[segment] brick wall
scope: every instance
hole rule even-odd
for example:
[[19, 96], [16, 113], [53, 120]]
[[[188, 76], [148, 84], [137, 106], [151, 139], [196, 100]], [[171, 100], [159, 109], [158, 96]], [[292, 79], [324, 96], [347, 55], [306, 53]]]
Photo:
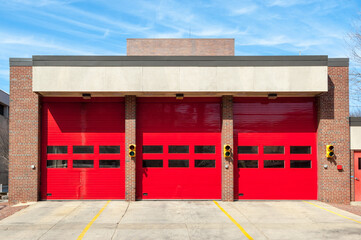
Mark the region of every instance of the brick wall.
[[[233, 145], [233, 96], [223, 96], [222, 99], [222, 157], [222, 201], [234, 201], [234, 169], [233, 156], [229, 158], [225, 158], [223, 155], [223, 149], [226, 144], [230, 145], [232, 150], [234, 150]], [[224, 167], [228, 164], [228, 168]]]
[[[348, 67], [328, 67], [328, 92], [318, 97], [318, 199], [325, 202], [346, 203], [350, 203], [350, 173], [351, 169], [350, 158], [350, 145], [349, 122], [349, 98], [348, 75]], [[335, 148], [335, 158], [330, 160], [326, 158], [326, 145], [332, 144]], [[339, 163], [344, 166], [344, 171], [338, 171], [336, 167]], [[322, 166], [328, 165], [327, 170]]]
[[127, 55], [130, 56], [234, 56], [234, 39], [127, 39]]
[[[12, 204], [19, 202], [34, 201], [38, 201], [39, 185], [40, 182], [39, 177], [40, 170], [39, 159], [40, 154], [39, 147], [39, 99], [38, 95], [32, 92], [32, 66], [12, 66], [10, 69], [10, 92], [9, 141], [9, 146], [10, 150], [9, 155], [9, 202]], [[31, 169], [31, 165], [35, 165], [35, 169]]]
[[133, 157], [129, 157], [129, 150], [128, 148], [130, 144], [136, 144], [136, 96], [125, 96], [125, 154], [125, 201], [136, 201], [136, 157], [138, 156]]

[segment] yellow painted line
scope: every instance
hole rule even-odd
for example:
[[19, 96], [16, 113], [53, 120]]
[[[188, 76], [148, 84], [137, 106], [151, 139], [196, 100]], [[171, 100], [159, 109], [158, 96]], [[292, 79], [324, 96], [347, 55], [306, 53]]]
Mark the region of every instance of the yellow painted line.
[[249, 240], [253, 240], [253, 239], [244, 229], [239, 223], [235, 221], [235, 219], [226, 212], [218, 203], [219, 202], [213, 201], [226, 216], [236, 225]]
[[349, 220], [351, 220], [360, 224], [361, 224], [361, 222], [359, 221], [346, 216], [344, 216], [340, 214], [335, 212], [322, 207], [310, 202], [304, 201], [302, 202], [304, 202], [312, 205], [319, 208], [334, 214]]
[[80, 235], [78, 236], [77, 240], [79, 240], [83, 239], [84, 236], [91, 226], [96, 220], [104, 210], [110, 202], [110, 200], [108, 201], [107, 202], [97, 214], [88, 224], [84, 229]]

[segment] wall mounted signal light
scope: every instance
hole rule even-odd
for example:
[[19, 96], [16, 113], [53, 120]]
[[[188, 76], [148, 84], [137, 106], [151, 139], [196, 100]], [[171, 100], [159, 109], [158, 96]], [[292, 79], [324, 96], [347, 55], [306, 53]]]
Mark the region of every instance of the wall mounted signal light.
[[332, 145], [326, 145], [326, 157], [329, 158], [333, 158], [335, 154], [334, 153], [334, 146]]
[[83, 99], [91, 99], [91, 94], [89, 93], [83, 93], [82, 95]]
[[176, 94], [176, 99], [179, 100], [183, 100], [184, 96], [184, 94]]
[[224, 146], [224, 157], [227, 158], [231, 157], [231, 146], [227, 144], [225, 145]]
[[129, 157], [135, 157], [136, 155], [136, 145], [134, 144], [130, 144], [129, 147]]
[[278, 95], [275, 93], [269, 93], [268, 95], [268, 99], [277, 99]]

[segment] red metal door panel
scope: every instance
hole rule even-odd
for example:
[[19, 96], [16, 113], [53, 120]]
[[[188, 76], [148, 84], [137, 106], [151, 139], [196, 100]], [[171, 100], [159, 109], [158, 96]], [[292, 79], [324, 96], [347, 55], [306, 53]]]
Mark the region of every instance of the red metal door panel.
[[355, 201], [361, 201], [361, 152], [354, 152], [354, 160], [355, 182]]
[[[317, 166], [316, 123], [315, 100], [312, 98], [279, 98], [275, 100], [270, 100], [263, 98], [235, 98], [234, 102], [234, 130], [235, 152], [234, 158], [235, 164], [235, 199], [317, 199]], [[237, 168], [238, 160], [258, 160], [258, 168]], [[251, 154], [237, 154], [237, 146], [257, 146], [259, 152]], [[291, 154], [290, 150], [291, 146], [310, 146], [311, 152], [307, 154]], [[274, 154], [264, 154], [264, 146], [284, 146], [284, 153]], [[282, 160], [284, 164], [284, 168], [265, 168], [264, 163], [268, 160]], [[293, 163], [297, 160], [303, 160], [310, 161], [310, 168], [297, 168], [291, 167], [291, 160]]]
[[[124, 199], [125, 193], [124, 176], [125, 172], [124, 155], [124, 104], [123, 98], [95, 98], [91, 100], [86, 100], [75, 98], [44, 98], [42, 105], [42, 136], [41, 187], [42, 199]], [[47, 168], [47, 160], [67, 160], [67, 168]], [[93, 160], [93, 167], [89, 168], [74, 168], [73, 163], [77, 160]], [[114, 160], [120, 163], [116, 168], [100, 168], [99, 165], [100, 160]], [[47, 146], [67, 146], [67, 153], [47, 153]], [[73, 153], [73, 146], [93, 146], [93, 153]], [[119, 152], [113, 153], [99, 153], [99, 146], [119, 146]]]
[[[221, 143], [220, 98], [189, 98], [182, 100], [177, 100], [170, 98], [139, 98], [137, 105], [137, 199], [221, 199]], [[163, 153], [143, 153], [142, 146], [159, 145], [163, 147]], [[189, 166], [184, 168], [175, 168], [169, 167], [169, 160], [188, 160]], [[189, 147], [189, 153], [168, 153], [168, 146], [178, 146], [180, 145]], [[215, 167], [205, 168], [195, 167], [196, 160], [215, 160]], [[163, 160], [163, 167], [142, 167], [143, 160]], [[215, 153], [195, 153], [195, 146], [214, 146]]]

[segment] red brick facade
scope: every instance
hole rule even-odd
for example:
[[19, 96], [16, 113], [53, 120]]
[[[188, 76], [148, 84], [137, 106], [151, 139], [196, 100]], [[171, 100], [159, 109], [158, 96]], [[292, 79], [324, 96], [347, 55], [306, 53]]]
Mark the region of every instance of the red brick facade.
[[[232, 152], [234, 151], [233, 144], [233, 96], [223, 96], [222, 99], [222, 150], [223, 152], [223, 147], [227, 144], [231, 146]], [[222, 167], [222, 201], [234, 201], [234, 167], [233, 156], [228, 158], [224, 158], [222, 151], [222, 158], [223, 162]]]
[[[318, 99], [318, 199], [325, 202], [346, 203], [350, 203], [350, 173], [351, 169], [350, 158], [350, 141], [349, 118], [349, 97], [348, 74], [348, 67], [328, 67], [328, 92], [321, 95]], [[326, 159], [326, 145], [334, 145], [335, 149], [335, 157], [332, 159]], [[337, 165], [343, 165], [343, 171], [337, 170]], [[324, 164], [329, 167], [324, 168]]]
[[234, 56], [234, 39], [127, 39], [127, 55], [130, 56]]
[[136, 197], [136, 157], [130, 157], [128, 148], [130, 144], [136, 144], [136, 96], [125, 96], [125, 154], [125, 201], [135, 201]]
[[[9, 139], [9, 200], [11, 204], [30, 201], [37, 201], [38, 197], [40, 180], [40, 167], [39, 163], [40, 153], [39, 149], [40, 145], [39, 136], [39, 96], [32, 91], [32, 67], [12, 66], [10, 69], [10, 88]], [[34, 165], [35, 169], [30, 168]]]
[[[328, 67], [328, 92], [321, 94], [318, 99], [318, 199], [326, 202], [347, 203], [354, 198], [350, 177], [353, 173], [350, 155], [348, 77], [348, 67]], [[40, 172], [39, 162], [40, 156], [39, 145], [39, 122], [39, 96], [32, 91], [32, 67], [10, 66], [10, 137], [9, 198], [11, 203], [30, 201], [37, 201], [39, 196]], [[141, 55], [145, 56], [150, 55], [186, 55], [200, 56], [213, 55], [234, 56], [234, 39], [154, 39], [129, 39], [127, 51], [129, 56]], [[136, 201], [136, 159], [128, 156], [128, 150], [129, 144], [136, 144], [136, 96], [125, 96], [125, 200], [130, 201]], [[228, 144], [233, 148], [233, 96], [222, 96], [222, 153], [223, 157], [223, 145]], [[233, 158], [222, 158], [222, 201], [234, 201], [234, 165]], [[335, 145], [335, 158], [331, 160], [326, 158], [325, 147], [329, 144]], [[339, 164], [345, 168], [341, 172], [335, 167]], [[35, 169], [31, 169], [31, 165], [35, 165]]]

